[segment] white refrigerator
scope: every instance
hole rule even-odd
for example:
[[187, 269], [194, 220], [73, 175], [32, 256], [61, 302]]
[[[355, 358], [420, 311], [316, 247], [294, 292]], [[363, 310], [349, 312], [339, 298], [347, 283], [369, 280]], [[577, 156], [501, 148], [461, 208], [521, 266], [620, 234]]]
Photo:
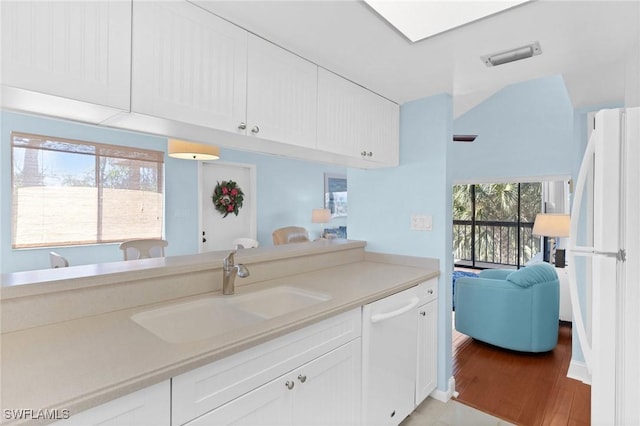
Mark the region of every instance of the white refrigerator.
[[640, 425], [640, 279], [639, 275], [640, 207], [640, 108], [603, 110], [598, 112], [591, 123], [592, 129], [576, 183], [571, 214], [571, 233], [568, 251], [568, 263], [574, 324], [591, 381], [591, 423], [595, 425]]

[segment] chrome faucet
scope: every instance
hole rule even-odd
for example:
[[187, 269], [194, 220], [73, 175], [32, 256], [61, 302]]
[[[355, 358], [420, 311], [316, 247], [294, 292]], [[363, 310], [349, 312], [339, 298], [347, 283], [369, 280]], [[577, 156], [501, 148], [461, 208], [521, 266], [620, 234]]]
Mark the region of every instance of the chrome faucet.
[[248, 277], [250, 274], [248, 269], [244, 265], [240, 264], [234, 264], [234, 256], [237, 250], [233, 250], [224, 258], [223, 263], [223, 295], [229, 295], [234, 294], [235, 290], [235, 281], [236, 275], [242, 278]]

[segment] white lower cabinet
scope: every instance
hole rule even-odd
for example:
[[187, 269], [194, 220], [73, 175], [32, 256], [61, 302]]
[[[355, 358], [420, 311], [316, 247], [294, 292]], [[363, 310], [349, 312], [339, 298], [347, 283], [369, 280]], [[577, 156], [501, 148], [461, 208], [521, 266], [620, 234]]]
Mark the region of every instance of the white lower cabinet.
[[437, 279], [433, 279], [419, 285], [419, 288], [423, 296], [421, 301], [425, 303], [418, 307], [417, 312], [418, 323], [417, 328], [417, 361], [416, 376], [415, 405], [418, 406], [437, 387], [437, 347], [438, 343], [437, 326], [438, 321], [437, 286]]
[[361, 313], [359, 308], [330, 318], [212, 363], [172, 378], [172, 425], [207, 425], [230, 424], [265, 425], [306, 424], [360, 424], [361, 332]]
[[221, 425], [359, 425], [360, 395], [360, 339], [356, 339], [238, 398], [186, 424], [190, 426]]
[[71, 426], [75, 425], [82, 426], [96, 425], [129, 426], [153, 426], [170, 425], [171, 390], [169, 379], [162, 382], [116, 399], [77, 414], [71, 413], [70, 418], [54, 423], [59, 426]]

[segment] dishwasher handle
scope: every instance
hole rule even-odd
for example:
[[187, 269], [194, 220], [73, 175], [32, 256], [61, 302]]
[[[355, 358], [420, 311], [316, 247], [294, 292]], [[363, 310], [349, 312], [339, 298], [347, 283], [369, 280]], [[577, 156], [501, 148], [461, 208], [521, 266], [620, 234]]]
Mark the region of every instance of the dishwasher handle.
[[413, 297], [409, 303], [405, 306], [396, 310], [390, 312], [377, 314], [371, 316], [371, 323], [376, 323], [399, 316], [415, 308], [418, 304], [420, 299], [417, 297]]

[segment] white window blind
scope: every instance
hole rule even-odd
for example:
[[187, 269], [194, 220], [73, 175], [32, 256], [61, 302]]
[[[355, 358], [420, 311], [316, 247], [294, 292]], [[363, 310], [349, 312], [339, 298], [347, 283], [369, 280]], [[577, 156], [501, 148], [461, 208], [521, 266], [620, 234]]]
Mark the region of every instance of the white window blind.
[[163, 178], [164, 152], [14, 132], [12, 138], [12, 247], [19, 248], [90, 244], [116, 242], [134, 238], [162, 238], [163, 218]]

